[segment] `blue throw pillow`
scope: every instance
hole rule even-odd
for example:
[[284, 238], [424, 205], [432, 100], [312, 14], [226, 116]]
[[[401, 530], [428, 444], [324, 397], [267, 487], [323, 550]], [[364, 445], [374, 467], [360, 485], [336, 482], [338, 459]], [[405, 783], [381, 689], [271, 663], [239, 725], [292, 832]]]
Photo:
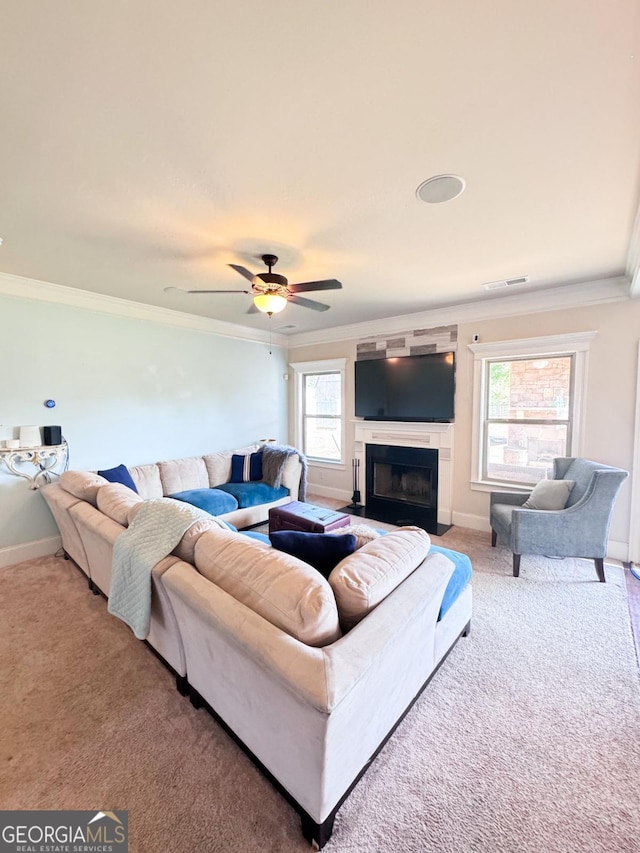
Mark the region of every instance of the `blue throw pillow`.
[[335, 566], [344, 558], [354, 553], [356, 549], [357, 541], [356, 536], [352, 534], [315, 533], [284, 530], [270, 533], [269, 537], [273, 547], [297, 557], [315, 568], [325, 577], [329, 575]]
[[262, 452], [257, 452], [245, 455], [232, 454], [230, 483], [238, 483], [262, 480], [263, 476], [262, 467]]
[[110, 482], [123, 484], [137, 493], [139, 493], [127, 467], [123, 464], [111, 469], [97, 471], [98, 475], [102, 476]]

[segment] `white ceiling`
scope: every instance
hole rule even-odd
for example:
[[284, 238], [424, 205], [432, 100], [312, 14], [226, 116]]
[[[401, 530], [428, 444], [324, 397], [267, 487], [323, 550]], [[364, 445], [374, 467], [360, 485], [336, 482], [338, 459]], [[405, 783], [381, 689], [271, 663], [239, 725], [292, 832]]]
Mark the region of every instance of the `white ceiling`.
[[[344, 289], [310, 296], [332, 305], [324, 314], [292, 305], [273, 319], [274, 331], [291, 324], [296, 333], [489, 298], [481, 283], [528, 273], [534, 289], [623, 274], [638, 202], [640, 175], [640, 0], [486, 0], [399, 0], [395, 2], [279, 0], [237, 2], [138, 0], [91, 3], [78, 0], [17, 0], [4, 4], [0, 24], [0, 237], [0, 271], [264, 329], [269, 321], [264, 315], [246, 315], [250, 296], [165, 294], [164, 287], [241, 289], [247, 283], [226, 265], [235, 262], [260, 272], [260, 254], [272, 251], [282, 258], [276, 270], [295, 281], [336, 277]], [[425, 178], [442, 173], [460, 174], [468, 184], [462, 196], [441, 206], [418, 202], [414, 191]]]

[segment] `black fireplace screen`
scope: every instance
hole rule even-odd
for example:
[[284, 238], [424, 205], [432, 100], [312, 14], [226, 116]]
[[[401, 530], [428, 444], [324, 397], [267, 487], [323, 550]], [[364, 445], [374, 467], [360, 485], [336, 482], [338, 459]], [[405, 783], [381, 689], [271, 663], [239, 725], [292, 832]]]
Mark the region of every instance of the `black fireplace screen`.
[[372, 492], [374, 496], [426, 506], [432, 506], [432, 469], [424, 467], [373, 461], [373, 485]]
[[366, 516], [401, 526], [416, 525], [423, 527], [429, 532], [438, 533], [438, 450], [429, 448], [418, 448], [390, 445], [365, 445], [366, 460]]

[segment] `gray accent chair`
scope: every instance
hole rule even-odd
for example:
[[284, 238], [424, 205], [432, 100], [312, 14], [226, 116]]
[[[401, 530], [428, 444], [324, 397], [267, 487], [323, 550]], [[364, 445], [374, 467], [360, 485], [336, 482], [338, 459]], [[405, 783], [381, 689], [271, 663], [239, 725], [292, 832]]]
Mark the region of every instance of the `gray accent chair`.
[[629, 473], [625, 470], [608, 466], [582, 458], [554, 458], [553, 479], [575, 480], [564, 510], [537, 510], [522, 507], [530, 494], [499, 492], [492, 492], [490, 498], [490, 522], [492, 530], [492, 546], [496, 546], [497, 536], [513, 550], [513, 576], [519, 577], [521, 554], [537, 554], [555, 557], [580, 557], [594, 560], [599, 582], [605, 582], [604, 559], [606, 555], [610, 519], [616, 495]]

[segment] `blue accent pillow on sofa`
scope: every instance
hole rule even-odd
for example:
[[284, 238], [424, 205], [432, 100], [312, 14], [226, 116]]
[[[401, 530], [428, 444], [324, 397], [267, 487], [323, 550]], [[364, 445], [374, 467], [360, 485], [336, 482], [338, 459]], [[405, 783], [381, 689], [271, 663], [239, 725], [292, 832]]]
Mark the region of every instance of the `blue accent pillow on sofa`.
[[96, 472], [101, 476], [113, 483], [119, 483], [124, 485], [131, 489], [136, 493], [139, 493], [127, 467], [123, 464], [111, 469], [103, 470]]
[[254, 481], [259, 481], [263, 479], [262, 463], [263, 457], [261, 451], [246, 455], [232, 454], [230, 483], [238, 483]]
[[324, 577], [328, 577], [333, 569], [341, 560], [355, 552], [357, 543], [356, 535], [350, 534], [328, 534], [283, 530], [270, 533], [269, 538], [274, 548], [295, 556], [317, 569]]
[[238, 503], [235, 497], [222, 490], [211, 488], [202, 488], [198, 489], [187, 490], [169, 495], [169, 497], [186, 502], [203, 510], [214, 516], [221, 515], [238, 509]]

